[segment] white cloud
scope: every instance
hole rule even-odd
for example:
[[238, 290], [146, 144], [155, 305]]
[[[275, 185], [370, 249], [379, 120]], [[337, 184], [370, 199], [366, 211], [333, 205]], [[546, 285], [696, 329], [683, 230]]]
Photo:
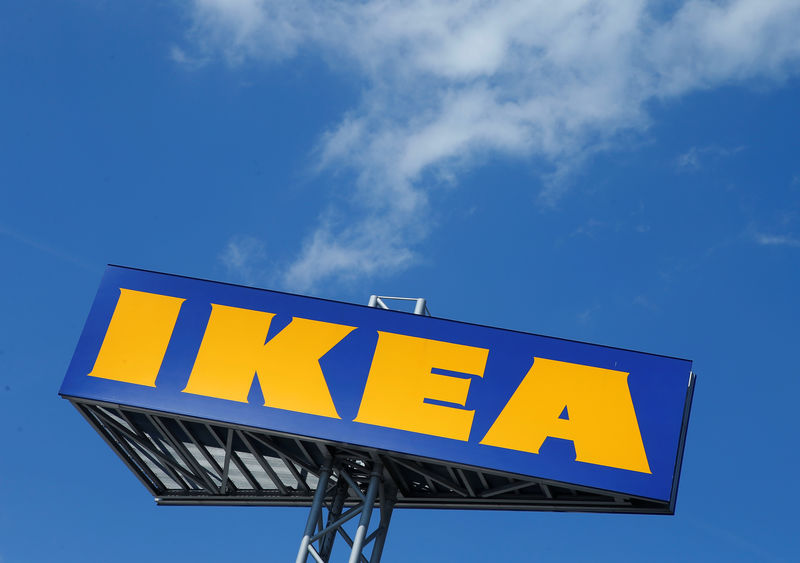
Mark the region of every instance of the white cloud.
[[284, 277], [286, 287], [299, 288], [312, 288], [318, 280], [335, 276], [346, 281], [364, 275], [387, 274], [406, 267], [414, 257], [408, 246], [409, 240], [408, 225], [401, 222], [396, 226], [385, 220], [395, 217], [391, 214], [387, 217], [370, 218], [359, 221], [348, 227], [336, 229], [326, 220], [306, 242], [300, 258], [289, 267]]
[[755, 241], [760, 245], [771, 246], [779, 246], [800, 247], [800, 239], [794, 237], [783, 235], [770, 235], [762, 233], [755, 233], [753, 236]]
[[[427, 192], [439, 182], [456, 179], [460, 171], [496, 154], [540, 158], [552, 167], [542, 194], [552, 202], [564, 187], [562, 180], [588, 156], [615, 144], [618, 137], [647, 127], [646, 102], [745, 80], [779, 81], [797, 71], [800, 58], [800, 4], [795, 0], [693, 0], [680, 4], [641, 0], [483, 1], [339, 1], [195, 0], [190, 38], [197, 55], [182, 54], [192, 61], [219, 54], [233, 64], [250, 58], [270, 62], [286, 60], [302, 50], [319, 53], [335, 69], [361, 76], [364, 86], [361, 101], [319, 139], [319, 166], [351, 170], [357, 178], [353, 199], [360, 206], [355, 224], [337, 227], [324, 219], [307, 240], [298, 261], [288, 269], [287, 281], [304, 290], [324, 279], [395, 270], [410, 264], [427, 213]], [[379, 244], [388, 244], [394, 253], [379, 252]]]
[[267, 264], [267, 253], [264, 245], [257, 237], [238, 235], [229, 240], [219, 257], [229, 276], [236, 281], [249, 285], [257, 285], [269, 281], [276, 276], [269, 271]]
[[703, 147], [692, 147], [686, 152], [678, 156], [675, 161], [677, 168], [686, 171], [692, 171], [701, 169], [708, 161], [712, 161], [732, 156], [737, 154], [745, 149], [745, 147], [726, 148], [712, 145]]
[[174, 45], [170, 48], [169, 57], [172, 61], [188, 69], [197, 69], [202, 67], [208, 62], [208, 59], [203, 57], [195, 57], [190, 55], [183, 49]]

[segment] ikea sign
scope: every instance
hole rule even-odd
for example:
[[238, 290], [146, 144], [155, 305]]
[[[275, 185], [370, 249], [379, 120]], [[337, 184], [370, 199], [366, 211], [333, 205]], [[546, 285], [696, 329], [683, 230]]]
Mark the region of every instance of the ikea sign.
[[665, 501], [673, 496], [682, 444], [691, 361], [270, 291], [124, 268], [109, 265], [60, 393], [67, 396], [181, 414], [301, 436], [357, 445]]

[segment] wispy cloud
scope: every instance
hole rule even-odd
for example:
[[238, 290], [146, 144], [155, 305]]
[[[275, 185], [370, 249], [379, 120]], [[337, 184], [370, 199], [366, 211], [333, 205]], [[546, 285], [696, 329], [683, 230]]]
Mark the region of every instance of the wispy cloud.
[[262, 241], [257, 238], [250, 236], [236, 235], [229, 240], [219, 257], [228, 274], [235, 281], [249, 285], [257, 285], [271, 282], [276, 276], [268, 267], [266, 247]]
[[583, 236], [593, 238], [600, 229], [608, 228], [608, 223], [592, 218], [590, 218], [584, 223], [576, 228], [571, 234], [572, 237]]
[[779, 246], [800, 247], [800, 238], [784, 235], [773, 235], [761, 233], [754, 233], [753, 238], [757, 244], [768, 246]]
[[198, 69], [203, 67], [209, 60], [205, 57], [189, 55], [183, 48], [173, 45], [169, 52], [169, 58], [175, 63], [189, 69]]
[[717, 524], [708, 519], [690, 517], [686, 520], [692, 526], [699, 530], [705, 536], [712, 538], [712, 542], [723, 546], [727, 549], [738, 552], [745, 560], [750, 558], [745, 556], [748, 552], [753, 556], [752, 560], [780, 563], [787, 561], [782, 557], [778, 556], [771, 551], [771, 545], [754, 534], [744, 534], [739, 530], [734, 530]]
[[644, 295], [637, 295], [633, 300], [633, 304], [639, 307], [643, 308], [652, 312], [660, 312], [660, 308]]
[[347, 227], [337, 228], [326, 220], [306, 242], [299, 259], [290, 266], [283, 276], [283, 282], [287, 287], [302, 288], [313, 287], [318, 280], [333, 277], [345, 280], [351, 280], [362, 275], [387, 274], [404, 268], [413, 260], [414, 256], [408, 245], [413, 235], [409, 232], [416, 223], [402, 215], [389, 213], [384, 216], [362, 219]]
[[[620, 144], [620, 138], [648, 127], [647, 102], [754, 78], [780, 81], [796, 70], [800, 54], [800, 5], [794, 0], [689, 0], [664, 16], [664, 3], [639, 0], [494, 1], [410, 1], [272, 2], [264, 0], [194, 0], [188, 46], [179, 53], [191, 61], [221, 56], [233, 65], [251, 58], [269, 63], [288, 59], [301, 51], [320, 53], [336, 70], [361, 76], [364, 85], [360, 102], [320, 137], [318, 152], [321, 170], [349, 170], [353, 175], [354, 219], [338, 226], [324, 218], [306, 240], [298, 260], [288, 268], [285, 280], [304, 290], [325, 279], [365, 275], [404, 268], [413, 262], [415, 244], [423, 237], [428, 211], [426, 192], [438, 183], [456, 180], [463, 171], [497, 154], [535, 158], [548, 166], [542, 172], [542, 199], [553, 202], [566, 187], [570, 173], [592, 154]], [[699, 162], [697, 153], [685, 157], [686, 166]], [[387, 244], [392, 252], [379, 251]]]
[[596, 304], [578, 313], [576, 317], [579, 324], [583, 325], [587, 325], [601, 308], [600, 305]]
[[686, 152], [678, 156], [675, 160], [676, 165], [679, 170], [688, 171], [694, 171], [703, 168], [707, 163], [734, 156], [746, 148], [742, 146], [729, 148], [711, 145], [703, 147], [692, 147]]
[[95, 272], [96, 268], [81, 258], [47, 243], [41, 241], [10, 228], [0, 223], [0, 237], [6, 236], [23, 245], [72, 264], [86, 271]]

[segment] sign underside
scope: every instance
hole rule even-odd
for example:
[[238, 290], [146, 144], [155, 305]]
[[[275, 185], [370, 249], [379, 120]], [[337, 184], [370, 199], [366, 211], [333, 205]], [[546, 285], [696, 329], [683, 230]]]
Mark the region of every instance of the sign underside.
[[[572, 485], [426, 459], [379, 450], [272, 433], [259, 429], [240, 427], [165, 413], [69, 398], [77, 409], [162, 505], [200, 505], [311, 506], [321, 466], [330, 458], [345, 465], [361, 490], [366, 490], [372, 460], [381, 461], [385, 476], [398, 486], [395, 508], [485, 509], [671, 514], [669, 503], [611, 493]], [[351, 492], [345, 505], [355, 504], [360, 499]], [[335, 487], [335, 478], [328, 495], [332, 497]]]

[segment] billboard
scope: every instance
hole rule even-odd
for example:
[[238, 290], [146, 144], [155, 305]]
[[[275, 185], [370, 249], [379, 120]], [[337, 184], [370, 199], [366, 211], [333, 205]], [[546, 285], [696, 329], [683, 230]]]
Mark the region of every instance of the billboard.
[[687, 415], [691, 362], [687, 360], [326, 300], [114, 266], [108, 266], [60, 392], [65, 397], [139, 408], [376, 450], [661, 501], [673, 504]]

